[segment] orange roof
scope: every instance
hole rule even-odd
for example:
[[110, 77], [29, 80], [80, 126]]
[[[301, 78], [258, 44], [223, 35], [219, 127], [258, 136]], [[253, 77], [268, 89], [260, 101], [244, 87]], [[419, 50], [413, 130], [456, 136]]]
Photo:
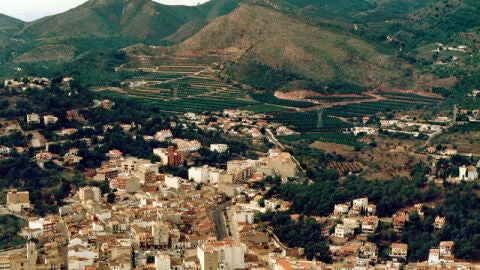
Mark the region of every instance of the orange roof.
[[391, 249], [406, 249], [404, 250], [408, 249], [408, 244], [402, 243], [392, 243], [391, 247], [393, 248]]
[[277, 264], [281, 266], [283, 269], [284, 270], [291, 270], [293, 269], [289, 261], [285, 260], [281, 259], [283, 260], [277, 260]]
[[442, 247], [450, 247], [454, 246], [454, 242], [452, 241], [441, 241], [439, 246]]

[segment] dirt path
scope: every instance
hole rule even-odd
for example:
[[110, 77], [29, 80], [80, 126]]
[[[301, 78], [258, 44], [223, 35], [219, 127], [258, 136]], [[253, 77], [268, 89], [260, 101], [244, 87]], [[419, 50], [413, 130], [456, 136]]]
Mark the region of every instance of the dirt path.
[[[302, 112], [328, 108], [336, 106], [342, 106], [352, 104], [358, 104], [362, 103], [379, 101], [383, 100], [387, 100], [388, 99], [377, 94], [375, 90], [371, 90], [373, 91], [365, 92], [364, 95], [368, 96], [372, 97], [371, 98], [353, 101], [352, 100], [348, 101], [333, 102], [329, 102], [306, 108], [300, 108], [296, 110]], [[303, 100], [298, 100], [301, 101]]]

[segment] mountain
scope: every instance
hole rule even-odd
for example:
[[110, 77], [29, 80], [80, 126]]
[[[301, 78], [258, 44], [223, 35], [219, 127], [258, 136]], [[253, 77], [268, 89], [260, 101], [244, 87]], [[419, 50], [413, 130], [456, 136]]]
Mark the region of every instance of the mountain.
[[13, 18], [3, 14], [0, 14], [0, 38], [5, 38], [9, 37], [14, 33], [20, 30], [24, 26], [24, 22], [20, 20]]
[[0, 31], [12, 31], [18, 30], [22, 28], [24, 24], [24, 22], [15, 18], [2, 14], [0, 14]]
[[23, 37], [43, 38], [50, 37], [66, 37], [91, 36], [104, 38], [113, 36], [153, 42], [157, 42], [165, 37], [174, 33], [182, 26], [193, 21], [204, 21], [229, 12], [235, 8], [238, 1], [234, 0], [223, 1], [218, 0], [202, 5], [193, 7], [189, 6], [172, 6], [164, 5], [148, 0], [91, 0], [66, 12], [56, 15], [43, 18], [29, 24], [19, 35]]
[[[123, 57], [98, 62], [98, 58], [115, 56], [117, 50], [137, 44], [161, 46], [162, 53], [197, 52], [211, 50], [234, 49], [236, 55], [224, 64], [222, 72], [235, 80], [258, 88], [273, 89], [312, 88], [316, 90], [349, 88], [360, 89], [375, 87], [451, 87], [461, 76], [465, 78], [479, 71], [478, 59], [480, 12], [480, 2], [473, 0], [231, 0], [212, 0], [199, 6], [167, 6], [148, 0], [91, 0], [64, 13], [40, 19], [29, 24], [0, 15], [0, 60], [0, 73], [22, 63], [29, 64], [36, 62], [40, 67], [63, 72], [65, 63], [69, 67], [88, 66], [92, 63], [108, 63], [103, 69], [110, 73], [117, 64], [128, 59]], [[466, 54], [441, 52], [435, 53], [438, 43], [454, 46], [466, 45], [472, 55], [469, 59]], [[144, 51], [153, 50], [149, 46], [145, 46]], [[102, 69], [101, 64], [97, 64], [98, 71]], [[34, 68], [33, 72], [44, 72]], [[82, 72], [77, 67], [74, 72]]]
[[[402, 79], [409, 68], [405, 63], [385, 54], [380, 53], [374, 46], [350, 34], [308, 24], [277, 10], [257, 5], [242, 4], [230, 14], [215, 19], [193, 36], [175, 47], [179, 51], [195, 51], [234, 48], [243, 52], [239, 60], [229, 66], [227, 71], [233, 78], [246, 83], [252, 83], [252, 79], [266, 73], [273, 72], [285, 78], [285, 82], [291, 82], [301, 80], [313, 81], [323, 84], [349, 84], [370, 87], [377, 87], [383, 85], [397, 85], [403, 83]], [[268, 87], [265, 85], [256, 85], [260, 87]], [[277, 75], [272, 79], [280, 79]], [[273, 83], [267, 80], [267, 84]]]

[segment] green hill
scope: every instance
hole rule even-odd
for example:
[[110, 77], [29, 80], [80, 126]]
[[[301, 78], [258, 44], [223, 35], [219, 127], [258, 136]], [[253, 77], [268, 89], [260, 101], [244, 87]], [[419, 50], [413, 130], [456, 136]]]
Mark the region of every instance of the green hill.
[[157, 42], [175, 32], [182, 26], [191, 22], [208, 20], [227, 13], [235, 8], [239, 0], [220, 1], [216, 0], [200, 6], [172, 6], [164, 5], [148, 0], [91, 0], [79, 6], [60, 14], [43, 18], [31, 23], [19, 34], [23, 37], [45, 38], [50, 37], [71, 37], [86, 36], [105, 37], [120, 36], [126, 38], [143, 40], [149, 42]]
[[1, 33], [6, 32], [10, 32], [17, 31], [23, 27], [24, 23], [23, 21], [19, 20], [3, 14], [0, 14], [0, 31]]

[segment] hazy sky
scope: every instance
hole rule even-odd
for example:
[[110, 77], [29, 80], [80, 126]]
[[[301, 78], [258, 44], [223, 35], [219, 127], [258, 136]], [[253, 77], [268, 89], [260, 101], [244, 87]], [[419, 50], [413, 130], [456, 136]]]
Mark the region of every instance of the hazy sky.
[[[7, 15], [26, 21], [31, 21], [49, 15], [60, 13], [86, 2], [88, 0], [0, 0], [0, 12]], [[154, 0], [154, 1], [165, 4], [172, 5], [196, 5], [196, 4], [205, 2], [208, 0]]]

